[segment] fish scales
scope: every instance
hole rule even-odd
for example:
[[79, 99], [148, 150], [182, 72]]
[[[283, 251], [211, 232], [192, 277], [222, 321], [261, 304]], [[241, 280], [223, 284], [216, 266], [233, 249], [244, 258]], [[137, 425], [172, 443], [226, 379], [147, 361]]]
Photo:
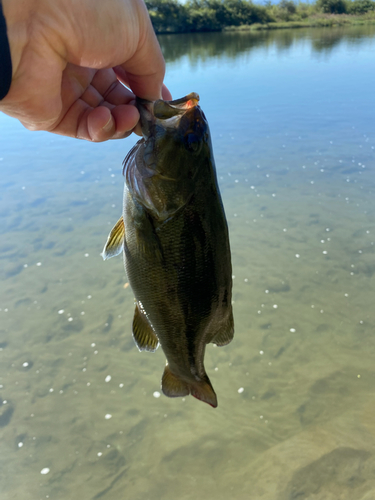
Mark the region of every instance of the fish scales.
[[198, 105], [198, 95], [193, 93], [179, 100], [149, 102], [137, 98], [137, 106], [140, 112], [143, 139], [139, 141], [125, 159], [124, 167], [125, 183], [123, 216], [110, 233], [103, 252], [103, 258], [109, 258], [123, 251], [126, 272], [136, 300], [136, 309], [133, 324], [133, 337], [140, 350], [155, 350], [160, 343], [168, 361], [162, 379], [162, 392], [169, 397], [192, 395], [214, 407], [217, 407], [217, 398], [204, 367], [204, 356], [206, 345], [211, 342], [224, 346], [232, 340], [234, 331], [231, 300], [232, 276], [228, 229], [218, 186], [207, 120]]

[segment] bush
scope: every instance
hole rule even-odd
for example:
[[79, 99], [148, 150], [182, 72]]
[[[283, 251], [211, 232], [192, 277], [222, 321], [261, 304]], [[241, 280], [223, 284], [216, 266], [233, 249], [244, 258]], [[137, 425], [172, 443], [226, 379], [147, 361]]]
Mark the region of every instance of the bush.
[[268, 22], [268, 16], [265, 7], [253, 4], [252, 2], [245, 0], [190, 0], [185, 4], [191, 16], [194, 17], [207, 10], [212, 11], [215, 19], [215, 25], [221, 28], [228, 26], [240, 26], [246, 24], [250, 24], [258, 22]]
[[374, 11], [375, 9], [375, 2], [371, 0], [356, 0], [349, 2], [347, 10], [349, 14], [354, 14], [358, 15], [368, 13], [366, 12]]

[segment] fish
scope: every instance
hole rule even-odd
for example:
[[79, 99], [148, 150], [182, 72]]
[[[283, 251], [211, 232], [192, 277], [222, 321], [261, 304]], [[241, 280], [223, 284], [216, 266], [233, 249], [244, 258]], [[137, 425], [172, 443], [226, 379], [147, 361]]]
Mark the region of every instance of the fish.
[[199, 104], [199, 95], [193, 92], [182, 98], [170, 101], [148, 101], [137, 97], [135, 103], [140, 115], [142, 137], [128, 153], [124, 161], [124, 193], [123, 214], [108, 236], [102, 255], [104, 260], [122, 253], [127, 278], [135, 297], [135, 310], [132, 328], [133, 337], [139, 350], [155, 351], [160, 344], [167, 361], [161, 381], [161, 392], [170, 398], [190, 395], [217, 408], [217, 397], [204, 366], [206, 344], [212, 343], [221, 346], [229, 344], [234, 337], [234, 323], [232, 307], [232, 268], [228, 228], [218, 184], [208, 122]]

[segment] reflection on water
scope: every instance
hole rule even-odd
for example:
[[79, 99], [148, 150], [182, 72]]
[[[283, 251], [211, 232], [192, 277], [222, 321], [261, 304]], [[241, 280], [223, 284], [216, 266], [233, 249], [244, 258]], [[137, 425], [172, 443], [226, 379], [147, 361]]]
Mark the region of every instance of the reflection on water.
[[373, 37], [375, 30], [373, 25], [354, 26], [347, 27], [327, 28], [303, 29], [293, 30], [289, 29], [235, 32], [182, 34], [178, 36], [178, 43], [175, 35], [160, 35], [159, 40], [167, 63], [177, 61], [186, 55], [189, 59], [190, 64], [194, 67], [198, 61], [204, 61], [212, 57], [237, 59], [241, 54], [250, 52], [257, 47], [266, 47], [275, 46], [279, 50], [289, 50], [293, 44], [303, 42], [307, 38], [311, 38], [311, 46], [315, 52], [328, 52], [341, 43], [353, 46], [359, 46], [364, 45], [368, 47], [370, 43], [374, 44], [374, 40], [370, 42], [369, 37]]
[[122, 193], [121, 163], [133, 139], [95, 145], [23, 130], [17, 123], [1, 115], [0, 282], [0, 490], [2, 499], [193, 499], [261, 499], [368, 500], [375, 498], [374, 339], [375, 238], [374, 173], [375, 130], [373, 117], [375, 73], [373, 65], [374, 28], [357, 27], [346, 30], [306, 30], [235, 34], [201, 34], [160, 37], [168, 64], [167, 82], [175, 97], [197, 90], [211, 125], [219, 179], [228, 218], [233, 253], [235, 340], [225, 348], [207, 347], [206, 368], [220, 400], [216, 411], [191, 398], [173, 400], [157, 396], [164, 362], [163, 352], [138, 353], [130, 334], [134, 305], [120, 258], [104, 263], [99, 255], [109, 231], [121, 213]]

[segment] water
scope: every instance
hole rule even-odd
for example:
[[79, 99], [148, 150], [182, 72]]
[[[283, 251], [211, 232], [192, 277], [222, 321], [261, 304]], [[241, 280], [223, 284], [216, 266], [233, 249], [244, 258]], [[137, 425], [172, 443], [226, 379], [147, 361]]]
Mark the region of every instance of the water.
[[225, 348], [207, 347], [206, 368], [218, 395], [219, 407], [215, 410], [191, 398], [171, 400], [157, 394], [164, 363], [163, 352], [139, 353], [130, 335], [134, 300], [119, 258], [104, 263], [99, 256], [108, 233], [120, 215], [122, 199], [121, 162], [135, 139], [96, 144], [89, 144], [43, 133], [30, 133], [12, 119], [0, 115], [1, 142], [0, 255], [0, 491], [2, 500], [77, 499], [250, 499], [369, 500], [375, 497], [375, 369], [374, 251], [375, 233], [375, 123], [373, 117], [375, 99], [374, 26], [342, 29], [282, 31], [270, 33], [180, 35], [159, 37], [167, 62], [167, 84], [176, 98], [196, 90], [211, 126], [219, 180], [228, 219], [233, 254], [235, 341]]

